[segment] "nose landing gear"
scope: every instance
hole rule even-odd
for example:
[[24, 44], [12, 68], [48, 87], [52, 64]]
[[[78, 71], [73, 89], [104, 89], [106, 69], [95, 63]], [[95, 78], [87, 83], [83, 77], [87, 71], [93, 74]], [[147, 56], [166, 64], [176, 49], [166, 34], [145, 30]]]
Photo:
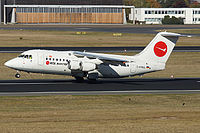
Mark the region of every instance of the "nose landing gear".
[[18, 72], [15, 74], [15, 78], [20, 78], [21, 76]]

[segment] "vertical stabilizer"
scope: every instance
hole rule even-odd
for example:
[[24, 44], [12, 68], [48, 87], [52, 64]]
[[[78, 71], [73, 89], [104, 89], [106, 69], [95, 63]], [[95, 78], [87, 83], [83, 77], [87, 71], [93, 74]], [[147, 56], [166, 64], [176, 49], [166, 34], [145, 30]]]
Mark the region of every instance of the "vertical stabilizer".
[[135, 56], [137, 56], [142, 60], [144, 60], [148, 62], [162, 63], [166, 63], [176, 43], [178, 39], [181, 35], [176, 33], [164, 32], [159, 32], [154, 38], [147, 46], [142, 52]]

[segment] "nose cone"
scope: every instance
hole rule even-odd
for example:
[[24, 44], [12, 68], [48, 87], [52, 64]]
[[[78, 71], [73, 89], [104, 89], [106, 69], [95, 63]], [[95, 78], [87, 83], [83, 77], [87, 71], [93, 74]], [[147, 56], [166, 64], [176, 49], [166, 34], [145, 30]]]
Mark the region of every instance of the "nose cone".
[[12, 60], [10, 60], [6, 62], [5, 61], [4, 65], [10, 68], [11, 68], [15, 65], [14, 64]]

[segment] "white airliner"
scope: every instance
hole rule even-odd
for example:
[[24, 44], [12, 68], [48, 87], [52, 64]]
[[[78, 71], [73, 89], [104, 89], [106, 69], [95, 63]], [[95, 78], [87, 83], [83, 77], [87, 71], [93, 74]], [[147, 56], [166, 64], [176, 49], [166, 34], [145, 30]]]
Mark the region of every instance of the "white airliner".
[[20, 78], [19, 72], [22, 71], [34, 73], [54, 74], [63, 75], [70, 75], [76, 78], [76, 80], [83, 80], [85, 76], [88, 80], [95, 80], [99, 78], [117, 78], [133, 76], [138, 75], [143, 75], [143, 74], [157, 71], [164, 70], [167, 61], [177, 41], [180, 36], [185, 36], [176, 33], [164, 32], [159, 32], [154, 38], [147, 46], [142, 52], [133, 56], [128, 56], [108, 54], [94, 53], [89, 52], [67, 51], [38, 50], [29, 50], [24, 52], [17, 57], [6, 62], [4, 66], [17, 70], [16, 78]]

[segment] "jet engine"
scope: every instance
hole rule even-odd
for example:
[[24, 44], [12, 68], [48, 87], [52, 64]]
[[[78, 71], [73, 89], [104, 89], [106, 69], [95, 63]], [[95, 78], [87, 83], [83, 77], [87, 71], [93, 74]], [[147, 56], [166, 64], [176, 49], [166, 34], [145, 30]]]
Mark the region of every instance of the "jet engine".
[[80, 66], [81, 62], [79, 61], [73, 61], [73, 60], [69, 62], [68, 68], [71, 70], [80, 70], [81, 69]]
[[83, 71], [87, 71], [85, 72], [91, 71], [96, 69], [96, 64], [87, 62], [83, 62], [79, 65], [81, 65], [81, 70]]
[[80, 70], [86, 72], [88, 72], [96, 69], [96, 64], [88, 62], [82, 62], [73, 60], [72, 62], [71, 60], [68, 66], [69, 69], [72, 70]]

